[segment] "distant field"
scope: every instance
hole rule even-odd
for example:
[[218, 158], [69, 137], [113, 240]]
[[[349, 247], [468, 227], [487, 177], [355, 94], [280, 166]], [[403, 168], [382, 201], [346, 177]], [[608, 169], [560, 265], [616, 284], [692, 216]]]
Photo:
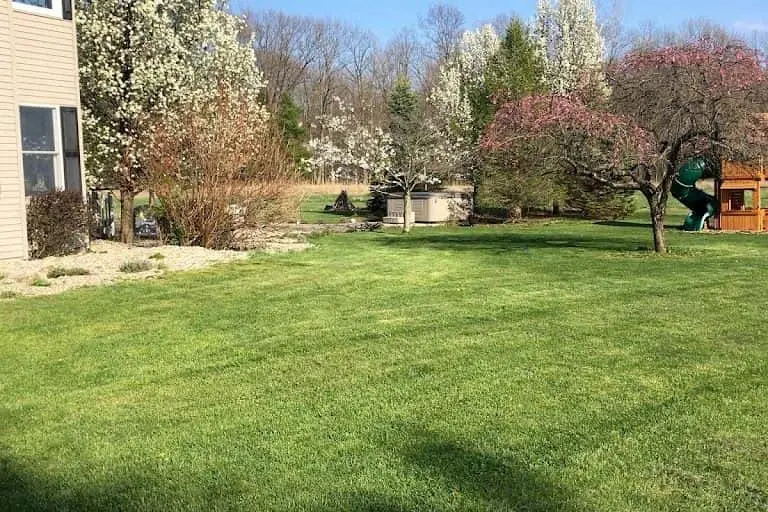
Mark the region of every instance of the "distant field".
[[346, 190], [350, 195], [365, 195], [369, 193], [369, 185], [361, 184], [322, 184], [318, 185], [314, 184], [301, 184], [296, 186], [296, 190], [305, 195], [332, 195], [336, 196], [341, 193], [342, 190]]

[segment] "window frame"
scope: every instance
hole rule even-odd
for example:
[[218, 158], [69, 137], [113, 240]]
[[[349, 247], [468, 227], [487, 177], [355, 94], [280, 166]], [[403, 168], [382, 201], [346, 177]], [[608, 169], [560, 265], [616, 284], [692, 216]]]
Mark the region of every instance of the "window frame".
[[[19, 135], [19, 158], [22, 174], [24, 186], [24, 193], [25, 197], [30, 197], [34, 194], [27, 194], [26, 187], [26, 172], [24, 166], [24, 155], [54, 155], [54, 190], [64, 190], [66, 186], [65, 182], [63, 140], [60, 106], [56, 105], [40, 104], [26, 104], [19, 104], [18, 111]], [[21, 108], [36, 108], [49, 110], [53, 118], [53, 131], [54, 151], [31, 151], [23, 149], [23, 132]]]
[[63, 0], [52, 0], [52, 7], [50, 8], [36, 6], [23, 3], [17, 0], [12, 0], [13, 9], [23, 12], [60, 19], [64, 19]]

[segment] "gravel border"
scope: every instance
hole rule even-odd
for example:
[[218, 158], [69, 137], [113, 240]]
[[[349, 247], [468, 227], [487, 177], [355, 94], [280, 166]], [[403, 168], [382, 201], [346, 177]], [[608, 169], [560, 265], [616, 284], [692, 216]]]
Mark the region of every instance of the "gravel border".
[[[53, 295], [77, 288], [108, 285], [122, 281], [152, 279], [168, 271], [185, 271], [205, 268], [216, 264], [242, 260], [248, 257], [248, 253], [233, 251], [217, 251], [196, 247], [161, 246], [157, 247], [133, 247], [118, 243], [105, 241], [93, 241], [89, 252], [63, 257], [52, 257], [39, 260], [18, 260], [0, 261], [0, 300], [23, 296]], [[87, 270], [89, 275], [54, 278], [47, 278], [48, 272], [54, 268]], [[148, 265], [149, 270], [132, 273], [121, 271], [122, 265], [133, 264]]]

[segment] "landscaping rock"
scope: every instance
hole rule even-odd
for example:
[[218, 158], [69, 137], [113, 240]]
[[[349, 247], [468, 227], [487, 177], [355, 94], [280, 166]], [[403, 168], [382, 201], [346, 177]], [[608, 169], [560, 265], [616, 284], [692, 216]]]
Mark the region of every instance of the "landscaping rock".
[[270, 252], [285, 252], [300, 251], [308, 249], [311, 245], [306, 240], [306, 236], [300, 232], [281, 229], [255, 228], [242, 228], [234, 231], [230, 245], [231, 249], [239, 251], [247, 251], [256, 250]]
[[[90, 251], [75, 255], [24, 261], [0, 261], [0, 295], [50, 295], [80, 287], [108, 285], [119, 281], [148, 279], [156, 277], [167, 271], [180, 271], [200, 269], [219, 263], [229, 262], [246, 258], [247, 253], [231, 251], [215, 251], [197, 247], [162, 246], [158, 247], [133, 247], [118, 243], [105, 241], [92, 241]], [[67, 276], [48, 280], [49, 286], [31, 286], [31, 283], [46, 276], [50, 270], [58, 268], [75, 268], [87, 270], [89, 275]], [[135, 261], [153, 261], [151, 268], [147, 271], [132, 273], [121, 272], [120, 267]]]

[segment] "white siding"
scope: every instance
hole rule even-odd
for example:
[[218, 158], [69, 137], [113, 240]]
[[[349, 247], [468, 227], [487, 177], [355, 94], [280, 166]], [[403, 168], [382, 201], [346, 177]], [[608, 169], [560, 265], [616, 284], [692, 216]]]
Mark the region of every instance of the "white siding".
[[0, 0], [0, 259], [26, 257], [26, 231], [25, 227], [23, 183], [19, 167], [18, 136], [18, 110], [16, 102], [16, 90], [13, 79], [13, 74], [12, 11], [10, 1]]
[[52, 18], [15, 10], [10, 0], [0, 0], [0, 259], [23, 258], [27, 253], [23, 173], [20, 167], [19, 106], [26, 104], [42, 104], [60, 106], [80, 107], [75, 26], [73, 21]]

